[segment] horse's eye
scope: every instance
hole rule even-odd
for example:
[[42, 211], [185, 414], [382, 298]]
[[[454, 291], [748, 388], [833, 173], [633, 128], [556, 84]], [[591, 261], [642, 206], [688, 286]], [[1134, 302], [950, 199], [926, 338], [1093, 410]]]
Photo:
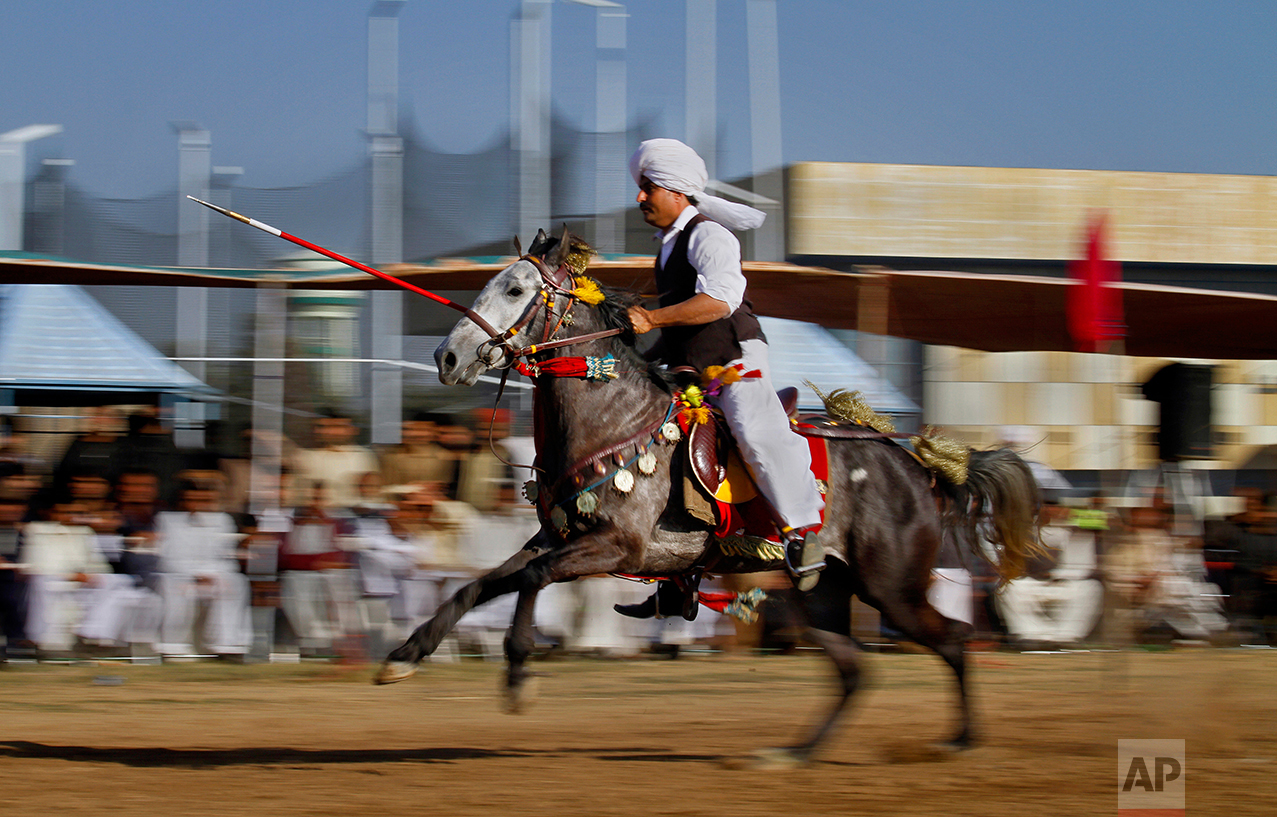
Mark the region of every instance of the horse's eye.
[[508, 295], [511, 297], [520, 297], [523, 293], [523, 288], [515, 287], [508, 291]]

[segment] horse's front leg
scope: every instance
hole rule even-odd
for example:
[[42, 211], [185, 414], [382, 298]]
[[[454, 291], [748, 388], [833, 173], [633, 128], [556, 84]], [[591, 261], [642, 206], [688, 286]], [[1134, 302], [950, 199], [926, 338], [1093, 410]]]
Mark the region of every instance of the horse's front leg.
[[522, 712], [526, 702], [528, 681], [532, 674], [527, 670], [526, 663], [534, 645], [534, 611], [537, 595], [547, 584], [620, 569], [631, 551], [625, 547], [626, 537], [615, 532], [596, 531], [566, 545], [537, 557], [519, 572], [523, 580], [511, 626], [504, 645], [508, 664], [506, 683], [506, 710], [514, 715]]
[[416, 672], [420, 662], [434, 651], [463, 615], [471, 609], [507, 593], [521, 590], [520, 574], [533, 560], [544, 553], [547, 547], [544, 532], [538, 532], [523, 548], [504, 563], [483, 576], [459, 589], [452, 598], [440, 605], [431, 619], [414, 630], [405, 643], [391, 652], [373, 680], [378, 684], [388, 684], [407, 679]]
[[505, 640], [505, 654], [507, 661], [507, 671], [505, 691], [505, 710], [511, 714], [522, 714], [525, 705], [526, 685], [531, 675], [525, 666], [534, 646], [534, 614], [535, 602], [541, 588], [529, 587], [520, 591], [510, 629]]

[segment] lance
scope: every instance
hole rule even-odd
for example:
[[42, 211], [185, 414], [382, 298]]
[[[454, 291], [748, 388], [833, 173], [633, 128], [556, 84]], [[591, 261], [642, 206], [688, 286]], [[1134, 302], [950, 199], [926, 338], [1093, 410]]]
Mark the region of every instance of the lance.
[[293, 243], [408, 290], [448, 307], [460, 311], [496, 339], [503, 334], [498, 332], [484, 319], [470, 308], [367, 265], [346, 257], [313, 243], [292, 235], [272, 226], [203, 200], [188, 195], [187, 198], [226, 216]]

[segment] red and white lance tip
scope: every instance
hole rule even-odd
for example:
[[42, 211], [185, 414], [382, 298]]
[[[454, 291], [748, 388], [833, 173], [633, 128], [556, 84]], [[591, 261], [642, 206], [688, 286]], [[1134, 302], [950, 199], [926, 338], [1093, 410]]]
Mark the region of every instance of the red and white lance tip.
[[231, 218], [237, 220], [280, 238], [283, 235], [282, 231], [269, 225], [242, 215], [230, 210], [197, 198], [188, 194], [187, 198]]

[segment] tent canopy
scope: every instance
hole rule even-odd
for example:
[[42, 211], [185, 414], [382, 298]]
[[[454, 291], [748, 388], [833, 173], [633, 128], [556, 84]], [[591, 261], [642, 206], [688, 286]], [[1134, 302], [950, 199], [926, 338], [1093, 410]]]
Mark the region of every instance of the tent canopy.
[[0, 287], [0, 388], [19, 389], [127, 392], [210, 393], [215, 391], [166, 358], [77, 286], [44, 284], [21, 286], [8, 285]]

